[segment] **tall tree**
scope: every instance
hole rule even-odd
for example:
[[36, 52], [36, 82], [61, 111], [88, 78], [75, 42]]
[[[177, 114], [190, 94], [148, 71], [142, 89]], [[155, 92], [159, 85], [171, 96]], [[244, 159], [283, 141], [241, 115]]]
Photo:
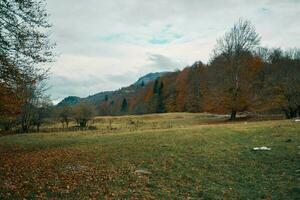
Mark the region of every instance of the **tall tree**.
[[47, 71], [42, 66], [43, 63], [51, 61], [53, 57], [52, 52], [53, 45], [49, 41], [49, 36], [46, 31], [51, 27], [47, 21], [48, 15], [45, 8], [45, 4], [43, 0], [2, 0], [0, 3], [0, 89], [2, 96], [0, 99], [0, 116], [14, 116], [22, 111], [22, 106], [31, 99], [32, 89], [37, 87], [41, 80], [46, 78]]
[[219, 63], [219, 67], [222, 72], [220, 79], [216, 81], [216, 84], [220, 82], [221, 86], [223, 95], [225, 95], [223, 99], [226, 105], [231, 113], [231, 119], [234, 120], [238, 111], [243, 111], [249, 109], [249, 103], [248, 99], [245, 95], [250, 94], [251, 90], [252, 79], [249, 77], [254, 75], [257, 70], [258, 64], [259, 64], [252, 55], [252, 52], [256, 46], [260, 44], [260, 37], [256, 32], [254, 27], [249, 21], [245, 20], [239, 20], [233, 27], [229, 32], [225, 33], [225, 35], [217, 41], [217, 44], [214, 53], [215, 55], [212, 63], [217, 62]]

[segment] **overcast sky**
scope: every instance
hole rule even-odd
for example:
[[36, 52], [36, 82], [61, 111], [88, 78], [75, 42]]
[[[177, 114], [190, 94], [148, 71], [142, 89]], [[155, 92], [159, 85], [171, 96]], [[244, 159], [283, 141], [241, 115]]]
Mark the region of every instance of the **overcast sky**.
[[56, 62], [50, 64], [51, 74], [49, 82], [51, 86], [49, 91], [55, 103], [68, 95], [73, 95], [83, 97], [102, 91], [113, 90], [129, 85], [135, 81], [141, 76], [150, 72], [165, 71], [173, 71], [194, 63], [199, 60], [206, 63], [209, 59], [217, 38], [223, 35], [239, 18], [248, 19], [255, 25], [257, 31], [262, 37], [261, 45], [268, 47], [300, 47], [300, 0], [229, 0], [225, 1], [207, 0], [96, 0], [47, 0], [47, 7], [51, 16], [49, 20], [53, 25], [51, 39], [57, 43], [55, 52], [57, 55]]

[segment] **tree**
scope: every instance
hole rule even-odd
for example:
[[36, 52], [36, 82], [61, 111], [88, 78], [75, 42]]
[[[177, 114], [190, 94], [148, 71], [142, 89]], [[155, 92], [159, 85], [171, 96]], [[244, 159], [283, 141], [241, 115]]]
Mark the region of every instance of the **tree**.
[[4, 0], [0, 2], [0, 84], [0, 89], [1, 93], [0, 102], [0, 115], [5, 117], [14, 117], [19, 114], [24, 110], [24, 106], [29, 109], [29, 103], [33, 97], [29, 96], [32, 94], [31, 90], [38, 87], [37, 85], [46, 78], [47, 71], [40, 64], [51, 61], [53, 57], [52, 52], [53, 45], [49, 41], [49, 37], [46, 31], [51, 27], [47, 21], [48, 14], [45, 9], [45, 5], [43, 0]]
[[269, 49], [265, 50], [266, 54], [264, 55], [265, 59], [265, 66], [260, 76], [263, 81], [263, 85], [260, 89], [261, 93], [261, 97], [265, 103], [263, 106], [265, 109], [274, 110], [279, 110], [284, 112], [287, 118], [293, 118], [298, 116], [300, 117], [300, 49], [290, 49], [286, 51], [277, 48], [275, 49]]
[[66, 124], [66, 128], [68, 128], [69, 124], [69, 123], [72, 119], [74, 114], [73, 113], [71, 106], [67, 105], [64, 106], [56, 109], [56, 115], [58, 119], [59, 119], [62, 124], [63, 127], [63, 129]]
[[223, 93], [223, 97], [224, 102], [231, 113], [231, 119], [234, 120], [238, 111], [244, 111], [248, 109], [251, 103], [245, 95], [252, 94], [252, 78], [257, 71], [259, 62], [256, 58], [252, 56], [252, 52], [256, 46], [260, 44], [260, 37], [256, 32], [250, 21], [244, 20], [239, 20], [233, 27], [233, 28], [217, 41], [217, 45], [214, 51], [214, 57], [212, 61], [212, 65], [217, 65], [222, 72], [220, 79], [215, 82], [214, 83], [219, 85], [222, 91], [219, 93]]
[[157, 94], [159, 91], [159, 79], [156, 79], [153, 86], [153, 94]]
[[107, 102], [108, 100], [108, 95], [105, 95], [104, 101]]
[[154, 99], [153, 99], [155, 107], [156, 107], [155, 110], [156, 113], [163, 113], [165, 109], [164, 107], [164, 103], [163, 90], [164, 86], [163, 82], [158, 80], [159, 79], [156, 79], [153, 90], [154, 93], [153, 96]]
[[187, 68], [187, 67], [181, 71], [178, 75], [176, 79], [176, 93], [175, 91], [176, 99], [176, 111], [179, 112], [185, 112], [188, 110], [186, 109], [187, 105], [186, 103], [188, 92], [188, 87], [189, 72], [190, 68]]
[[42, 107], [43, 105], [50, 104], [49, 96], [45, 95], [45, 91], [47, 88], [43, 81], [39, 79], [39, 82], [26, 85], [23, 86], [22, 93], [23, 99], [23, 103], [21, 107], [21, 111], [19, 115], [17, 117], [17, 121], [20, 126], [21, 127], [20, 132], [25, 133], [29, 132], [29, 131], [33, 124], [33, 118], [35, 114], [36, 110], [36, 108]]
[[112, 100], [109, 104], [109, 115], [113, 115], [114, 101]]
[[52, 107], [52, 102], [48, 99], [40, 103], [40, 105], [39, 105], [34, 108], [32, 120], [32, 124], [35, 126], [36, 126], [36, 131], [38, 132], [40, 131], [40, 127], [44, 122], [45, 124], [46, 120], [50, 118], [53, 110]]
[[88, 121], [94, 117], [95, 113], [95, 107], [91, 104], [87, 102], [81, 102], [73, 107], [73, 109], [74, 117], [77, 123], [77, 125], [81, 127], [81, 128], [85, 128], [87, 125]]
[[121, 111], [122, 113], [126, 113], [128, 109], [128, 104], [126, 98], [124, 98], [121, 105]]
[[161, 82], [160, 85], [158, 95], [158, 102], [157, 111], [158, 113], [162, 113], [165, 112], [165, 106], [163, 90], [164, 86], [163, 82]]

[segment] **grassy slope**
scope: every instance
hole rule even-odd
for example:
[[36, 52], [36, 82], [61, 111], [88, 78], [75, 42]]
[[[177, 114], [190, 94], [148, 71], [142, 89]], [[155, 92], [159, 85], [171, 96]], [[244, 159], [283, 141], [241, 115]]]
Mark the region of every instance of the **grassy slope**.
[[[224, 199], [296, 199], [300, 197], [300, 161], [299, 157], [300, 147], [300, 124], [290, 121], [271, 121], [267, 122], [258, 122], [217, 125], [192, 125], [180, 128], [175, 128], [113, 133], [103, 135], [96, 131], [90, 132], [35, 134], [6, 136], [0, 138], [0, 181], [0, 199], [7, 198], [18, 198], [26, 196], [28, 198], [78, 198], [82, 199], [95, 197], [114, 198], [167, 198]], [[271, 147], [272, 151], [260, 152], [255, 152], [250, 149], [257, 146], [266, 146]], [[153, 173], [149, 175], [139, 176], [133, 173], [137, 169], [147, 169]], [[173, 115], [168, 115], [170, 119], [177, 118]], [[285, 142], [290, 138], [292, 142]]]

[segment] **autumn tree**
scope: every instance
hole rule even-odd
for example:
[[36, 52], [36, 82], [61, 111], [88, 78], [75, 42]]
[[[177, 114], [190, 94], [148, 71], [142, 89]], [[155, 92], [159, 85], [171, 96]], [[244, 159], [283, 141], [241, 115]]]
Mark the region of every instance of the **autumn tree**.
[[31, 90], [38, 87], [37, 86], [42, 80], [46, 78], [47, 70], [41, 67], [42, 64], [52, 60], [52, 49], [53, 45], [49, 43], [49, 37], [46, 31], [51, 27], [47, 21], [48, 15], [45, 9], [45, 4], [43, 0], [5, 0], [0, 2], [0, 84], [0, 89], [1, 93], [0, 102], [0, 114], [2, 118], [10, 117], [14, 117], [22, 112], [26, 103], [26, 108], [30, 107], [28, 103], [32, 98], [31, 94], [32, 94]]
[[104, 115], [104, 116], [109, 114], [110, 112], [108, 98], [109, 100], [108, 95], [105, 95], [103, 101], [101, 102], [100, 103], [97, 110], [98, 112], [98, 114], [103, 115]]
[[188, 77], [188, 90], [186, 100], [186, 107], [188, 112], [202, 112], [203, 110], [201, 107], [204, 96], [201, 96], [201, 81], [204, 75], [204, 73], [206, 66], [200, 61], [197, 62], [195, 62], [190, 68]]
[[164, 83], [165, 86], [163, 90], [164, 100], [164, 104], [165, 112], [175, 112], [177, 108], [176, 102], [177, 96], [177, 80], [176, 82], [178, 75], [182, 72], [177, 71], [176, 72], [170, 73], [162, 77], [161, 78]]
[[256, 32], [254, 27], [248, 20], [239, 20], [233, 27], [233, 28], [217, 41], [216, 47], [214, 51], [214, 57], [211, 64], [216, 66], [221, 73], [219, 78], [212, 82], [219, 91], [221, 98], [215, 98], [216, 103], [222, 103], [231, 114], [231, 119], [235, 120], [237, 112], [248, 110], [251, 105], [251, 101], [254, 96], [252, 88], [253, 80], [252, 78], [259, 68], [259, 60], [252, 55], [254, 49], [260, 42], [260, 37]]
[[189, 76], [189, 70], [191, 70], [187, 67], [181, 71], [176, 78], [176, 93], [175, 91], [176, 99], [176, 111], [179, 112], [185, 112], [187, 104], [186, 104], [188, 89], [189, 86], [187, 85]]
[[264, 104], [262, 107], [266, 110], [278, 110], [283, 111], [287, 118], [293, 118], [298, 116], [300, 117], [300, 49], [291, 49], [284, 51], [279, 48], [271, 49], [264, 48], [264, 53], [258, 52], [259, 56], [263, 57], [265, 62], [263, 71], [261, 71], [260, 76], [263, 81], [263, 85], [260, 89], [260, 95], [263, 100]]

